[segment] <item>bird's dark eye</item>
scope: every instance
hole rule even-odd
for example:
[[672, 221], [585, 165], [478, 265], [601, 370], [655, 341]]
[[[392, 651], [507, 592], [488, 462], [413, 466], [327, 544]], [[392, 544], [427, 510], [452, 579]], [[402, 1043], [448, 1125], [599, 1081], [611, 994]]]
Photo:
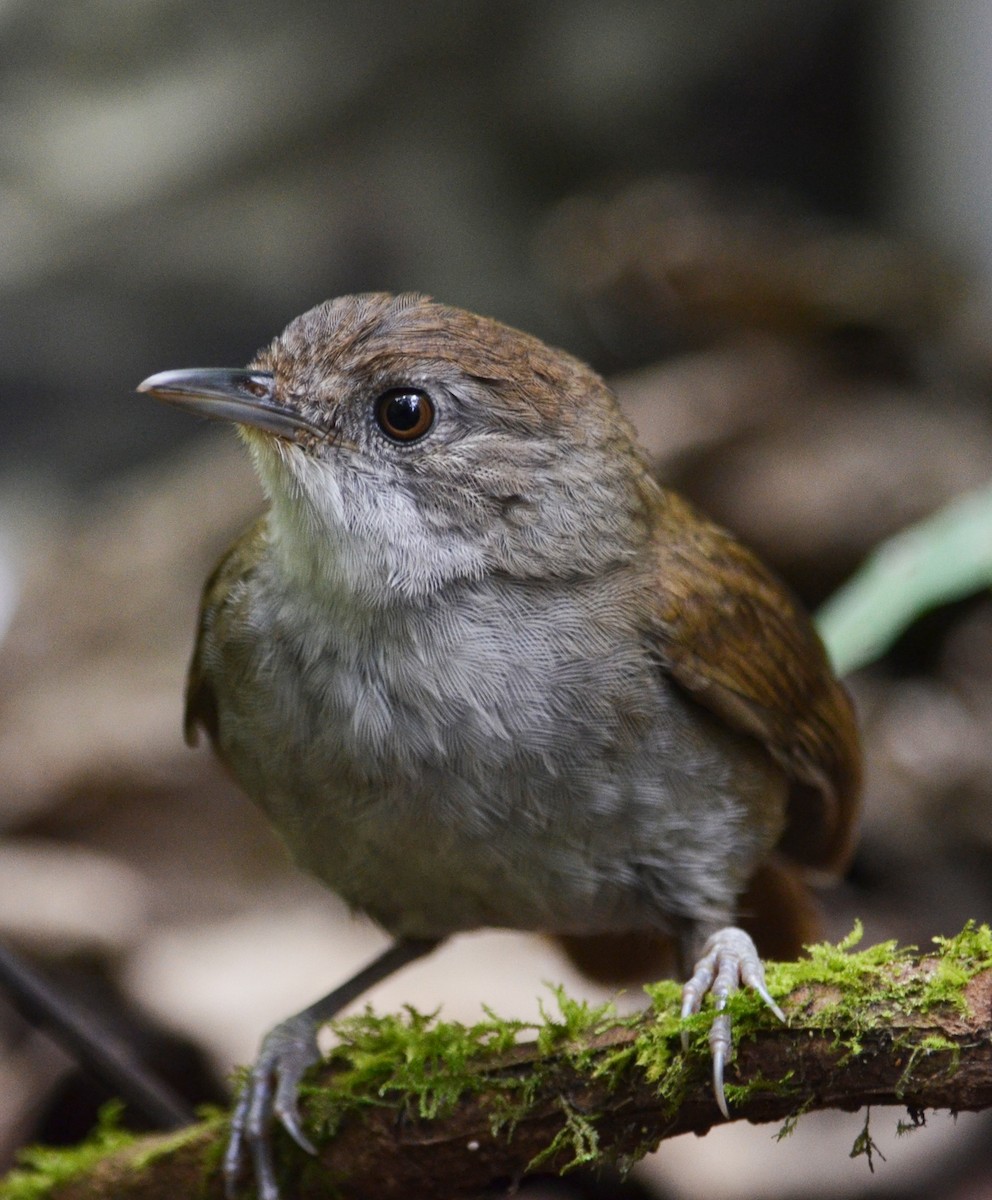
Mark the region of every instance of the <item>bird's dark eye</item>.
[[427, 393], [413, 388], [398, 388], [387, 391], [378, 398], [375, 405], [375, 418], [382, 431], [392, 440], [402, 442], [412, 442], [424, 436], [432, 426], [435, 413], [433, 404]]

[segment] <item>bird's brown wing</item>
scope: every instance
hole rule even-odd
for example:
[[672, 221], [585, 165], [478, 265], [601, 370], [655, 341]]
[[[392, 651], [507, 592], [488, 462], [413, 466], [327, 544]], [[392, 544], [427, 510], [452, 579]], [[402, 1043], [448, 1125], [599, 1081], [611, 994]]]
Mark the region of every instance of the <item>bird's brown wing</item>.
[[788, 823], [779, 848], [798, 863], [828, 870], [840, 870], [851, 850], [860, 792], [860, 744], [853, 710], [847, 693], [834, 676], [822, 644], [807, 615], [785, 587], [751, 553], [675, 494], [664, 492], [658, 508], [654, 546], [658, 592], [653, 600], [652, 642], [664, 667], [689, 694], [733, 727], [758, 739], [785, 771], [791, 783]]

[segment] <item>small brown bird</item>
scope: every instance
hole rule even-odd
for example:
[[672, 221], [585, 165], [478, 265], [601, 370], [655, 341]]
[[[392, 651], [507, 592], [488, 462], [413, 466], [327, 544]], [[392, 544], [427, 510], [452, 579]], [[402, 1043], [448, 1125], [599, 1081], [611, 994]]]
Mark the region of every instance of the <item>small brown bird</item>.
[[[685, 975], [683, 1014], [697, 1011], [709, 991], [719, 1011], [738, 985], [752, 986], [776, 1014], [753, 937], [771, 931], [775, 953], [797, 953], [811, 914], [801, 871], [836, 872], [849, 856], [859, 788], [859, 744], [850, 704], [807, 617], [780, 583], [732, 537], [655, 483], [610, 390], [589, 367], [523, 333], [417, 295], [368, 294], [329, 301], [298, 317], [246, 370], [181, 370], [154, 375], [138, 389], [193, 412], [234, 422], [248, 445], [270, 503], [268, 513], [232, 547], [206, 585], [187, 695], [186, 734], [204, 728], [222, 759], [280, 831], [298, 862], [395, 936], [396, 943], [356, 978], [269, 1032], [235, 1111], [225, 1171], [230, 1194], [250, 1153], [262, 1200], [278, 1196], [268, 1133], [274, 1114], [306, 1150], [295, 1098], [303, 1072], [318, 1059], [317, 1026], [374, 983], [458, 931], [496, 925], [557, 935], [578, 963], [599, 974], [649, 975], [659, 943], [672, 944]], [[715, 1095], [721, 1108], [731, 1025], [719, 1012], [710, 1035]]]

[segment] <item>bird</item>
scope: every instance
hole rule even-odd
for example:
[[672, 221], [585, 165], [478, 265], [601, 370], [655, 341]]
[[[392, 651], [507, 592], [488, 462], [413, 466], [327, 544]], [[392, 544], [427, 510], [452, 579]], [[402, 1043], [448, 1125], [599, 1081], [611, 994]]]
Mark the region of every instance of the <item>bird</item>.
[[368, 987], [462, 931], [495, 926], [555, 936], [578, 965], [597, 977], [645, 977], [667, 947], [683, 977], [682, 1016], [698, 1012], [711, 993], [716, 1011], [709, 1033], [715, 1101], [727, 1115], [723, 1075], [732, 1048], [727, 996], [749, 986], [784, 1020], [767, 988], [758, 942], [796, 955], [813, 919], [807, 879], [842, 872], [852, 851], [859, 809], [861, 758], [855, 713], [807, 614], [785, 585], [733, 536], [655, 480], [612, 391], [589, 366], [531, 335], [419, 294], [367, 293], [325, 301], [295, 319], [243, 369], [183, 369], [155, 373], [137, 390], [189, 412], [235, 424], [267, 496], [268, 510], [226, 553], [205, 586], [186, 693], [185, 730], [191, 743], [202, 730], [249, 797], [267, 814], [297, 863], [393, 936], [392, 945], [355, 977], [268, 1032], [234, 1111], [223, 1173], [231, 1197], [251, 1167], [261, 1200], [278, 1200], [270, 1130], [277, 1120], [304, 1150], [315, 1151], [301, 1125], [296, 1091], [318, 1056], [317, 1028]]

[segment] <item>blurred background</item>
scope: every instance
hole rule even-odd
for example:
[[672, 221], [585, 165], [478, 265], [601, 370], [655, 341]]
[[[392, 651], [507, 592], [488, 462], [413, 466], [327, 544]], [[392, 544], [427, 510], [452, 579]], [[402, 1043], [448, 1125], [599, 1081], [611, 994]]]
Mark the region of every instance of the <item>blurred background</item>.
[[[611, 378], [664, 477], [749, 542], [815, 607], [886, 537], [988, 481], [992, 452], [992, 142], [992, 8], [981, 0], [792, 0], [553, 2], [230, 0], [0, 0], [0, 936], [137, 1046], [191, 1102], [223, 1098], [231, 1065], [251, 1058], [263, 1029], [340, 982], [384, 943], [383, 936], [291, 868], [279, 843], [208, 755], [181, 743], [181, 695], [202, 581], [219, 553], [260, 508], [260, 494], [232, 436], [133, 395], [141, 378], [168, 367], [242, 364], [299, 312], [330, 296], [361, 290], [418, 290], [521, 326], [584, 357]], [[883, 659], [851, 679], [866, 737], [868, 776], [863, 840], [847, 881], [823, 896], [825, 932], [840, 938], [862, 917], [868, 938], [926, 942], [992, 910], [992, 604], [985, 593], [924, 616]], [[846, 1155], [864, 1120], [857, 1113], [805, 1117], [791, 1140], [773, 1143], [774, 1129], [732, 1127], [667, 1144], [637, 1171], [628, 1194], [660, 1197], [992, 1195], [992, 1129], [984, 1118], [932, 1116], [926, 1129], [895, 1141], [898, 1111], [876, 1110], [871, 1132], [888, 1157], [873, 1172]], [[504, 1015], [536, 1016], [548, 980], [594, 995], [540, 939], [487, 932], [458, 940], [372, 993], [378, 1009], [415, 1005], [472, 1020], [485, 1003]], [[0, 998], [0, 1166], [26, 1141], [81, 1137], [104, 1096]]]

